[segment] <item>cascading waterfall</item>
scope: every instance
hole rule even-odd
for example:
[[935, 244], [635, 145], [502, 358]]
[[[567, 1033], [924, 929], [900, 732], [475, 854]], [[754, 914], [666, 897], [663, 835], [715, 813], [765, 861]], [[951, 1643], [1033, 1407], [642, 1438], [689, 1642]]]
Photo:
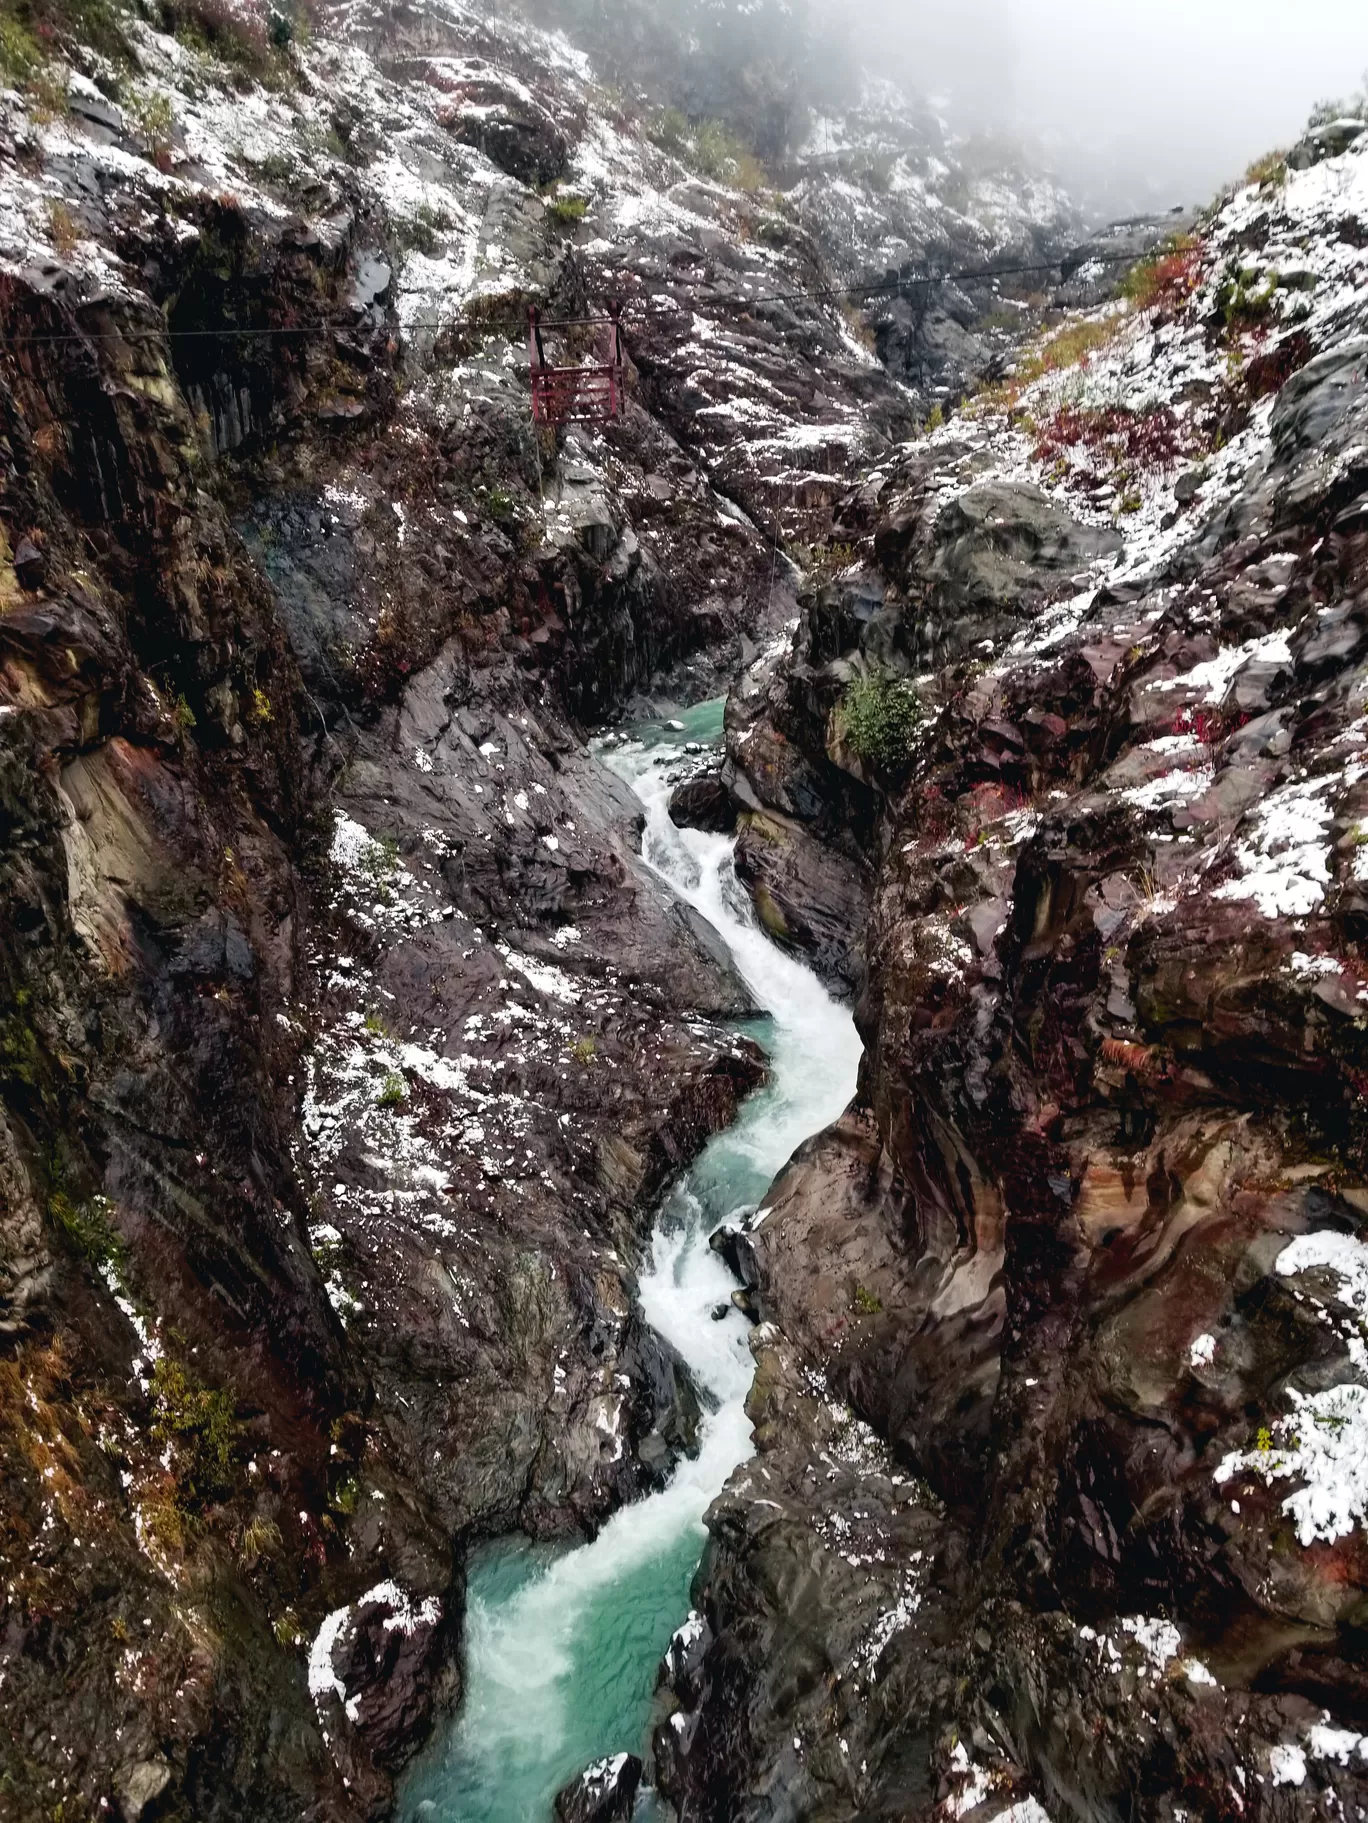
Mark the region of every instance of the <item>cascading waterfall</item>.
[[669, 1638], [689, 1609], [689, 1587], [705, 1538], [702, 1515], [753, 1446], [744, 1404], [754, 1374], [745, 1321], [736, 1311], [717, 1321], [712, 1312], [729, 1299], [735, 1283], [708, 1244], [708, 1236], [728, 1215], [759, 1200], [797, 1145], [837, 1117], [854, 1092], [861, 1047], [850, 1015], [803, 965], [778, 950], [763, 933], [734, 874], [731, 838], [675, 829], [668, 816], [669, 774], [680, 745], [718, 738], [721, 704], [707, 704], [668, 729], [657, 726], [603, 754], [608, 764], [635, 789], [646, 810], [644, 857], [650, 866], [714, 925], [767, 1018], [755, 1031], [768, 1052], [772, 1079], [744, 1105], [736, 1125], [714, 1138], [663, 1207], [639, 1293], [646, 1319], [677, 1348], [717, 1406], [704, 1420], [698, 1457], [682, 1461], [665, 1489], [616, 1513], [592, 1543], [566, 1551], [519, 1545], [494, 1546], [471, 1563], [469, 1580], [465, 1701], [449, 1733], [423, 1757], [405, 1782], [401, 1814], [411, 1823], [549, 1823], [555, 1791], [589, 1762], [612, 1752], [643, 1751], [656, 1670]]

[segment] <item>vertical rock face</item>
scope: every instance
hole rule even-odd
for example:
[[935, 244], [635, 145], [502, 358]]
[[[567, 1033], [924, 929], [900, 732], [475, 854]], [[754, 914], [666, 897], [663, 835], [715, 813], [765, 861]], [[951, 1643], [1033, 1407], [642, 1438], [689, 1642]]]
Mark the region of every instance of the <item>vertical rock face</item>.
[[762, 1313], [753, 1404], [760, 1451], [717, 1503], [695, 1596], [710, 1644], [672, 1679], [679, 1707], [657, 1738], [664, 1780], [691, 1817], [1150, 1817], [1337, 1814], [1365, 1801], [1365, 1228], [1361, 815], [1365, 773], [1365, 266], [1344, 217], [1368, 214], [1368, 165], [1355, 138], [1312, 171], [1226, 198], [1195, 241], [1149, 267], [1134, 309], [1065, 325], [1083, 370], [1027, 356], [1014, 384], [876, 475], [839, 510], [842, 560], [808, 590], [792, 652], [756, 674], [728, 715], [733, 787], [798, 818], [813, 840], [855, 830], [876, 871], [864, 935], [866, 1068], [856, 1106], [792, 1161], [738, 1249]]
[[[1008, 345], [987, 283], [843, 314], [830, 283], [939, 256], [1059, 258], [1071, 213], [1046, 185], [964, 172], [934, 125], [849, 83], [807, 98], [761, 67], [689, 72], [701, 119], [668, 116], [673, 90], [635, 112], [567, 39], [459, 7], [368, 6], [306, 25], [302, 11], [188, 1], [156, 20], [53, 3], [35, 34], [6, 26], [0, 137], [0, 1663], [6, 1710], [0, 1785], [20, 1815], [346, 1820], [380, 1815], [437, 1699], [455, 1700], [465, 1545], [500, 1530], [578, 1537], [669, 1472], [699, 1419], [687, 1373], [636, 1313], [633, 1271], [658, 1191], [763, 1078], [762, 1058], [733, 1028], [751, 1002], [711, 939], [639, 865], [636, 804], [588, 750], [586, 731], [650, 698], [700, 699], [767, 651], [755, 692], [733, 711], [726, 800], [743, 820], [742, 864], [781, 939], [813, 953], [831, 980], [858, 986], [885, 782], [824, 732], [848, 620], [897, 645], [897, 568], [868, 561], [859, 589], [828, 562], [807, 685], [777, 663], [799, 573], [779, 545], [823, 539], [857, 466], [903, 475], [902, 441], [928, 409], [881, 362], [955, 397]], [[630, 405], [619, 423], [533, 440], [522, 361], [529, 299], [571, 319], [627, 303]], [[953, 546], [929, 651], [951, 650], [955, 587], [988, 592], [999, 630], [1035, 610], [1005, 599], [1048, 543], [1058, 576], [1095, 560], [1108, 534], [1041, 506], [990, 576]], [[557, 362], [594, 353], [581, 324], [550, 340]], [[1279, 436], [1322, 436], [1319, 393]], [[619, 41], [644, 70], [657, 40], [643, 28]], [[633, 1782], [619, 1774], [593, 1801], [629, 1805]], [[787, 11], [732, 20], [749, 43]]]

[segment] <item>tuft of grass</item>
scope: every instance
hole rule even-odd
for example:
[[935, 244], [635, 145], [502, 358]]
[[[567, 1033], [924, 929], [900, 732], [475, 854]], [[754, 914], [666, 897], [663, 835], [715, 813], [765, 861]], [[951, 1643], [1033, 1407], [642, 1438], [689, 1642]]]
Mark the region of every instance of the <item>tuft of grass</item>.
[[545, 206], [546, 212], [551, 219], [563, 226], [570, 227], [581, 223], [587, 215], [589, 206], [587, 200], [581, 197], [572, 196], [554, 196], [546, 200]]
[[1136, 308], [1142, 310], [1177, 309], [1196, 291], [1201, 282], [1202, 243], [1198, 237], [1184, 235], [1172, 237], [1128, 272], [1120, 287], [1122, 295]]
[[452, 217], [443, 209], [425, 201], [419, 203], [412, 216], [399, 220], [396, 224], [396, 233], [401, 251], [416, 251], [428, 258], [437, 253], [439, 236], [448, 232], [453, 226]]
[[579, 1064], [586, 1065], [597, 1055], [597, 1044], [592, 1036], [581, 1036], [572, 1047], [571, 1055]]
[[1287, 184], [1289, 171], [1286, 153], [1275, 151], [1252, 163], [1245, 174], [1245, 186], [1280, 188]]
[[197, 719], [184, 693], [180, 693], [177, 697], [172, 713], [172, 718], [179, 731], [186, 732], [196, 727]]
[[835, 717], [840, 739], [862, 761], [889, 772], [909, 759], [921, 720], [921, 704], [908, 686], [886, 669], [875, 668], [850, 682], [837, 707]]
[[377, 1101], [378, 1106], [384, 1108], [395, 1108], [403, 1106], [407, 1098], [407, 1086], [403, 1077], [396, 1072], [389, 1072], [386, 1077]]
[[1016, 372], [1018, 382], [1028, 384], [1051, 373], [1088, 365], [1092, 357], [1116, 339], [1126, 320], [1123, 315], [1116, 314], [1100, 319], [1087, 319], [1064, 327], [1025, 355]]
[[1258, 273], [1242, 267], [1232, 260], [1227, 267], [1216, 292], [1216, 309], [1228, 330], [1235, 331], [1258, 326], [1267, 321], [1272, 312], [1278, 287], [1276, 276], [1270, 273], [1261, 285]]
[[57, 1190], [48, 1199], [48, 1213], [96, 1269], [112, 1268], [116, 1273], [122, 1270], [126, 1249], [122, 1238], [109, 1219], [111, 1206], [101, 1195], [75, 1205], [63, 1191]]
[[862, 1285], [857, 1284], [854, 1289], [852, 1300], [855, 1309], [862, 1314], [870, 1315], [882, 1313], [883, 1307], [881, 1299]]
[[251, 719], [263, 724], [271, 722], [272, 717], [272, 711], [270, 699], [266, 692], [259, 687], [254, 687], [251, 693], [252, 703], [250, 713]]
[[176, 1479], [182, 1500], [189, 1504], [205, 1501], [230, 1489], [232, 1464], [241, 1429], [236, 1418], [236, 1402], [227, 1391], [207, 1388], [184, 1364], [164, 1355], [154, 1365], [151, 1378], [154, 1440], [174, 1447], [177, 1461]]
[[272, 1631], [277, 1643], [283, 1647], [291, 1647], [305, 1644], [306, 1635], [293, 1608], [288, 1606], [272, 1623]]
[[54, 248], [59, 255], [65, 258], [71, 254], [81, 238], [79, 225], [68, 206], [61, 199], [50, 199], [47, 208], [49, 230]]
[[35, 77], [46, 61], [44, 49], [29, 26], [8, 10], [0, 14], [0, 82], [6, 87], [23, 88]]
[[281, 1548], [283, 1540], [279, 1526], [268, 1518], [254, 1516], [244, 1527], [239, 1540], [237, 1553], [239, 1566], [246, 1571], [254, 1570], [262, 1558], [274, 1556]]

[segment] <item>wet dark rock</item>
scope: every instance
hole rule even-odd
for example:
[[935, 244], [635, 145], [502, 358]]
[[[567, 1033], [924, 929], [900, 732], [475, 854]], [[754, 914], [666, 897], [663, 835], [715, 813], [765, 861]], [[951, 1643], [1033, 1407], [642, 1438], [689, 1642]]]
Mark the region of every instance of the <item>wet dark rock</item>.
[[820, 977], [844, 994], [855, 995], [862, 982], [861, 936], [868, 899], [868, 875], [854, 862], [815, 839], [800, 825], [771, 813], [747, 812], [741, 819], [735, 858], [736, 875], [750, 894], [765, 930], [782, 946], [807, 958]]
[[558, 1794], [555, 1803], [556, 1823], [628, 1823], [633, 1813], [636, 1793], [641, 1780], [642, 1763], [635, 1755], [621, 1754], [612, 1759], [597, 1762]]
[[670, 819], [679, 827], [694, 828], [711, 833], [730, 834], [735, 830], [737, 815], [736, 805], [720, 773], [706, 773], [685, 781], [672, 794], [669, 806]]

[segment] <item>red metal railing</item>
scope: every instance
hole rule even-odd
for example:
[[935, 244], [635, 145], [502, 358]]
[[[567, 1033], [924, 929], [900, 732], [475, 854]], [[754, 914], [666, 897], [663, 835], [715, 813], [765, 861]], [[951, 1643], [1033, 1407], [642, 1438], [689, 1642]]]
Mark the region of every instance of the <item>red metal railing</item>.
[[[529, 358], [534, 423], [540, 426], [574, 422], [608, 422], [622, 415], [624, 362], [621, 333], [621, 307], [614, 303], [606, 317], [582, 319], [574, 324], [543, 323], [536, 307], [529, 312]], [[606, 331], [606, 359], [578, 366], [556, 366], [547, 361], [542, 336], [544, 330], [599, 325]]]

